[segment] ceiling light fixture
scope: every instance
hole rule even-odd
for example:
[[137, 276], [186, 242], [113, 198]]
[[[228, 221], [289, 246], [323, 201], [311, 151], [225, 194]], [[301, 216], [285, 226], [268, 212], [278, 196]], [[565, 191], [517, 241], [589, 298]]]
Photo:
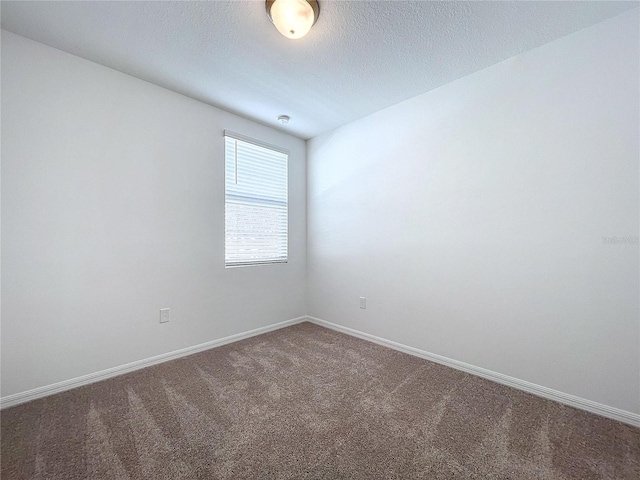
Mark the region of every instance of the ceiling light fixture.
[[266, 8], [268, 16], [279, 32], [286, 37], [292, 39], [297, 39], [306, 35], [317, 20], [319, 13], [319, 6], [317, 0], [266, 0]]
[[287, 115], [282, 115], [278, 116], [278, 121], [282, 124], [288, 124], [290, 120], [290, 117]]

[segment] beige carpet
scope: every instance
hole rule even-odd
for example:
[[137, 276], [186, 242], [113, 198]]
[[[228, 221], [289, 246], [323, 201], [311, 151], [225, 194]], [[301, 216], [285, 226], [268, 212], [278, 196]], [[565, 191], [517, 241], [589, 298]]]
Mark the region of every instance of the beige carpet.
[[1, 418], [1, 479], [364, 479], [640, 479], [640, 430], [307, 323], [304, 323], [2, 411]]

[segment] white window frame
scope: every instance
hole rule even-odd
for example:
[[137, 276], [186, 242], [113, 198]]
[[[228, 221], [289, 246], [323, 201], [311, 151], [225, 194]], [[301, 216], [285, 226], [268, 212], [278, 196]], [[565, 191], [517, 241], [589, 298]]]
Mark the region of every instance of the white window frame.
[[[224, 129], [225, 155], [225, 268], [288, 263], [288, 150]], [[273, 162], [273, 170], [264, 169], [269, 162]], [[248, 223], [241, 224], [238, 220], [244, 217], [248, 219]], [[244, 236], [246, 241], [240, 240]], [[264, 250], [260, 250], [262, 243]], [[252, 238], [251, 233], [256, 233]]]

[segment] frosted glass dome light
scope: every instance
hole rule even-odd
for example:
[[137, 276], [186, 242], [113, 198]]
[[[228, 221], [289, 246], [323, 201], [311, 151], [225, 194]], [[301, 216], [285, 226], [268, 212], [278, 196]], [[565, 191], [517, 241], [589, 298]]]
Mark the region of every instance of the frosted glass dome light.
[[286, 37], [292, 39], [297, 39], [306, 35], [318, 18], [319, 8], [316, 0], [266, 0], [266, 7], [269, 17], [280, 33]]

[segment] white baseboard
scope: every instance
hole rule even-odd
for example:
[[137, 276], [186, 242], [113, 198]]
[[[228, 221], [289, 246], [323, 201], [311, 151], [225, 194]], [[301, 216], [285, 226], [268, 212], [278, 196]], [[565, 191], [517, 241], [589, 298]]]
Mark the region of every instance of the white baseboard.
[[545, 387], [479, 367], [425, 351], [329, 322], [315, 317], [307, 316], [309, 322], [325, 327], [412, 355], [422, 358], [459, 370], [511, 387], [545, 398], [631, 425], [640, 428], [640, 414], [633, 413]]
[[428, 352], [310, 316], [303, 316], [208, 342], [167, 353], [75, 378], [0, 398], [0, 409], [6, 408], [113, 377], [220, 346], [279, 329], [306, 321], [412, 355], [422, 358], [536, 395], [634, 426], [640, 427], [640, 414], [633, 413], [545, 387], [469, 364]]
[[307, 316], [303, 316], [241, 333], [163, 354], [86, 375], [0, 398], [0, 409], [6, 408], [47, 396], [96, 382], [168, 361], [241, 340], [303, 322], [307, 320]]

